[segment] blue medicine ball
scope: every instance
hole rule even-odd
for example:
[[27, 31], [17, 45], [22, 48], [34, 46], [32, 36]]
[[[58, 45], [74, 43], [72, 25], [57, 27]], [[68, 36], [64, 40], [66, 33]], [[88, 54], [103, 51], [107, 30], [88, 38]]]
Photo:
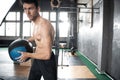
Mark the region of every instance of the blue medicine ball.
[[[19, 51], [24, 52], [28, 52], [33, 53], [33, 48], [31, 43], [24, 39], [19, 39], [15, 40], [9, 45], [8, 50], [10, 58], [14, 61], [17, 61], [19, 59], [17, 58], [21, 56], [21, 55]], [[25, 60], [25, 61], [29, 60], [29, 58]]]

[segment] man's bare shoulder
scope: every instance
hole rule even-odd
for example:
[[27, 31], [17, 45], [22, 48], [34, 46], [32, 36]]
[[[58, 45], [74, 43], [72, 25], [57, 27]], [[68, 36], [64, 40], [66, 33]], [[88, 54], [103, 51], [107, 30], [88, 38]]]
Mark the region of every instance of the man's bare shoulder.
[[50, 24], [50, 21], [44, 18], [42, 18], [42, 23], [45, 24]]
[[52, 26], [51, 22], [48, 20], [44, 18], [42, 18], [41, 22], [42, 20], [41, 25], [47, 28], [51, 28]]

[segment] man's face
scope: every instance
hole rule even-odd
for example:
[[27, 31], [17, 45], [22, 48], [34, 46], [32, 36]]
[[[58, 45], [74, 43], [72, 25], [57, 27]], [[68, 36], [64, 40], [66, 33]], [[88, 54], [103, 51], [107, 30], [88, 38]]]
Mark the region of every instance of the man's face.
[[28, 18], [32, 21], [34, 21], [38, 15], [38, 10], [39, 12], [38, 8], [35, 8], [37, 7], [33, 4], [24, 3], [23, 6], [24, 11], [27, 15]]

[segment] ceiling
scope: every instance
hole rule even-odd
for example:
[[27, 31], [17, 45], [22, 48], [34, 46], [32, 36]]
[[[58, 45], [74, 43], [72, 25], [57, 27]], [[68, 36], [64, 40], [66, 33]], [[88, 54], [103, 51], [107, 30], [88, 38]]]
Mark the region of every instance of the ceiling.
[[[85, 7], [85, 6], [81, 4], [86, 4], [88, 9], [90, 6], [89, 6], [91, 1], [93, 0], [60, 0], [62, 1], [61, 6], [62, 7], [67, 7], [71, 9], [70, 7], [76, 7], [76, 2], [78, 5], [77, 7]], [[40, 3], [41, 11], [47, 11], [51, 10], [50, 0], [40, 0]], [[19, 0], [16, 0], [16, 2], [13, 6], [11, 10], [14, 10], [12, 11], [17, 10], [15, 11], [19, 10], [18, 11], [22, 10], [22, 8], [19, 3]], [[95, 0], [93, 1], [94, 3], [98, 1], [100, 0]]]
[[[91, 4], [92, 0], [77, 0], [78, 3], [81, 3], [89, 5], [90, 2]], [[101, 0], [93, 0], [93, 4], [93, 5], [97, 3], [97, 2]]]
[[78, 3], [88, 3], [90, 1], [88, 0], [78, 0]]

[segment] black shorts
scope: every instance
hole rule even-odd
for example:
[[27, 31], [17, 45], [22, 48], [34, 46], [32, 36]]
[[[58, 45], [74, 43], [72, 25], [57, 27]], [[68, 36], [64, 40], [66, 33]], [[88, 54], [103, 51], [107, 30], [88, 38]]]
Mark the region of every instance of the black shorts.
[[41, 78], [42, 75], [44, 79], [45, 80], [57, 80], [57, 67], [54, 53], [52, 52], [51, 58], [48, 60], [44, 60], [34, 59], [32, 64], [28, 79], [29, 80], [40, 80]]

